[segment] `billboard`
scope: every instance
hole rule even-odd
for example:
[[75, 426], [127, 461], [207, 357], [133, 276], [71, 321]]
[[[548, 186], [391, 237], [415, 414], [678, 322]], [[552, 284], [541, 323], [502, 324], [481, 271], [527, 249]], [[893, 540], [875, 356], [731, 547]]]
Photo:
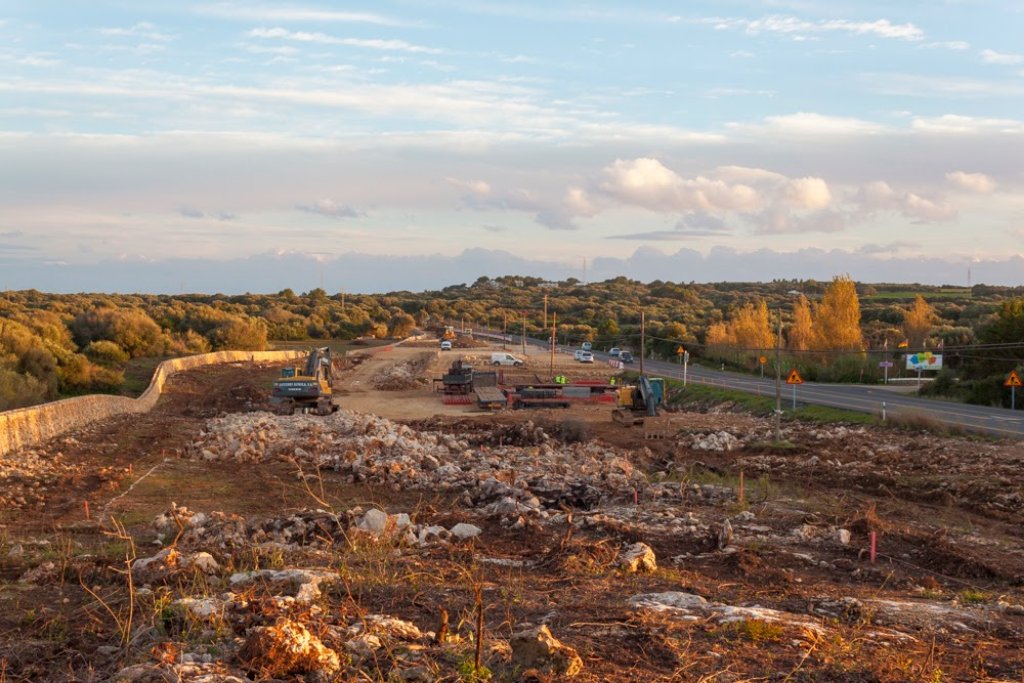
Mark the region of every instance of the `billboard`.
[[906, 356], [906, 368], [909, 370], [942, 370], [942, 354], [934, 354], [928, 351], [924, 351]]

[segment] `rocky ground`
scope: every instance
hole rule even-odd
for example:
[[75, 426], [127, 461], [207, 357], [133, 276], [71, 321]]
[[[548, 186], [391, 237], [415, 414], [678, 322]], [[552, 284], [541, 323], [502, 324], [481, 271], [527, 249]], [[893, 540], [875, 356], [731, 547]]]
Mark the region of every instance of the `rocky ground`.
[[440, 405], [428, 382], [450, 358], [428, 362], [421, 349], [349, 366], [343, 373], [343, 410], [329, 417], [277, 416], [261, 410], [273, 369], [228, 366], [178, 375], [153, 414], [97, 425], [0, 462], [3, 503], [0, 532], [0, 680], [247, 681], [557, 681], [1020, 681], [1024, 676], [1024, 476], [1021, 444], [847, 425], [785, 422], [781, 444], [763, 419], [726, 412], [671, 415], [667, 438], [644, 440], [642, 431], [611, 424], [608, 406], [482, 414]]

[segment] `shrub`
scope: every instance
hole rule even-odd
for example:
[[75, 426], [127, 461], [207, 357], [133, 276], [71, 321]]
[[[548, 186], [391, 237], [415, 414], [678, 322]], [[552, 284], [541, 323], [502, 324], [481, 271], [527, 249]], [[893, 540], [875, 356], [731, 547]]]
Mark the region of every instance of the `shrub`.
[[0, 411], [33, 405], [43, 402], [46, 398], [47, 392], [47, 386], [34, 377], [18, 373], [10, 369], [0, 368]]
[[111, 364], [124, 363], [129, 360], [129, 355], [119, 346], [114, 342], [106, 340], [96, 340], [91, 342], [84, 350], [85, 355], [91, 360], [104, 364]]

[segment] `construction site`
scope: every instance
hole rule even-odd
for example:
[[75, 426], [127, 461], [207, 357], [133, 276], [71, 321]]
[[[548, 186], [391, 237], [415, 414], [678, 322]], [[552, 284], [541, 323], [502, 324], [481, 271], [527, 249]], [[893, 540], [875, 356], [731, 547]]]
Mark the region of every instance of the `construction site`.
[[218, 682], [271, 681], [847, 681], [1023, 681], [1024, 662], [1024, 446], [1018, 441], [938, 432], [923, 425], [898, 427], [788, 420], [750, 414], [731, 403], [686, 404], [680, 386], [603, 362], [584, 363], [567, 354], [445, 335], [340, 355], [320, 349], [294, 361], [235, 361], [182, 370], [168, 377], [152, 410], [99, 420], [0, 455], [0, 683], [31, 681]]

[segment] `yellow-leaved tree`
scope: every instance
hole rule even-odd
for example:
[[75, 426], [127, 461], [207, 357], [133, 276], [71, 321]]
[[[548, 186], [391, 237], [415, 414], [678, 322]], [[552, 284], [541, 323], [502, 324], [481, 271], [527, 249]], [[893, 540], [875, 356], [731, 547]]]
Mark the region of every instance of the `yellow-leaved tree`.
[[834, 350], [861, 351], [864, 346], [860, 322], [861, 316], [859, 302], [855, 284], [849, 275], [834, 277], [832, 282], [827, 288], [821, 301], [816, 305], [813, 325], [814, 333], [814, 346], [819, 349]]
[[775, 344], [775, 336], [771, 329], [768, 307], [764, 300], [759, 300], [756, 305], [748, 303], [735, 312], [729, 324], [731, 335], [737, 347], [750, 350], [758, 350], [772, 348]]
[[814, 334], [811, 307], [806, 297], [801, 295], [794, 307], [792, 323], [789, 328], [787, 338], [787, 348], [794, 351], [805, 351], [811, 348], [814, 340]]
[[933, 307], [927, 303], [920, 294], [915, 297], [914, 305], [908, 310], [904, 311], [903, 316], [902, 331], [907, 342], [910, 350], [922, 349], [932, 329], [936, 317]]

